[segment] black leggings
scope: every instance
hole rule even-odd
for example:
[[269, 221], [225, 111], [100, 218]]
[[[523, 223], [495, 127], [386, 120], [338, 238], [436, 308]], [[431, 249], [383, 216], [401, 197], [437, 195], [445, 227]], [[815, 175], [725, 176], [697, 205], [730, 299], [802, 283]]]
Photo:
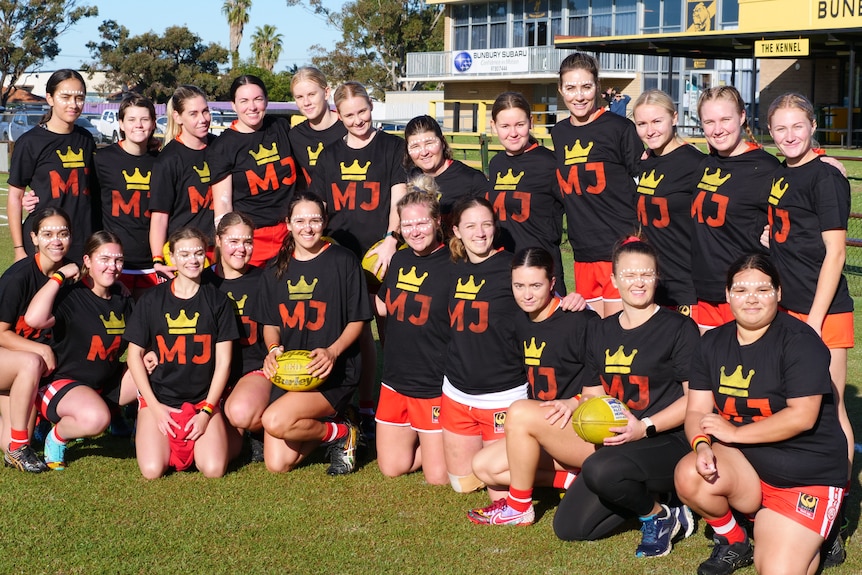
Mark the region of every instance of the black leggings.
[[554, 531], [560, 539], [569, 541], [578, 540], [594, 540], [607, 535], [631, 517], [649, 515], [656, 500], [655, 494], [665, 494], [674, 492], [674, 469], [679, 460], [691, 450], [683, 432], [679, 430], [617, 446], [602, 447], [585, 460], [581, 472], [565, 494], [554, 517]]

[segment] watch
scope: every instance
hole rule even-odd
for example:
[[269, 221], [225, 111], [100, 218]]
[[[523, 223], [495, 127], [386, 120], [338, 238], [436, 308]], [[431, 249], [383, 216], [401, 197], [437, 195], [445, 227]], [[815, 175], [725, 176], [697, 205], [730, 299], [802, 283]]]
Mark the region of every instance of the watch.
[[655, 437], [658, 433], [656, 427], [653, 423], [648, 417], [645, 417], [640, 420], [645, 424], [646, 437], [650, 438], [651, 437]]

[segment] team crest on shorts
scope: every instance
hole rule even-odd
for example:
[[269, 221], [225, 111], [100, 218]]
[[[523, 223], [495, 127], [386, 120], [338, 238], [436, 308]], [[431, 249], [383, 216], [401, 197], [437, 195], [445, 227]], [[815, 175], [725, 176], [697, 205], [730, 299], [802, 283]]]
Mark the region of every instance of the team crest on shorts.
[[676, 309], [677, 309], [677, 312], [686, 317], [691, 317], [691, 306], [689, 305], [678, 305]]
[[504, 428], [506, 416], [507, 411], [503, 411], [499, 412], [494, 412], [494, 433], [504, 433]]
[[441, 406], [432, 406], [431, 411], [431, 419], [432, 423], [436, 424], [439, 423], [440, 407]]
[[796, 512], [810, 519], [815, 517], [817, 506], [819, 502], [819, 498], [814, 496], [803, 493], [800, 493], [798, 499], [796, 507]]

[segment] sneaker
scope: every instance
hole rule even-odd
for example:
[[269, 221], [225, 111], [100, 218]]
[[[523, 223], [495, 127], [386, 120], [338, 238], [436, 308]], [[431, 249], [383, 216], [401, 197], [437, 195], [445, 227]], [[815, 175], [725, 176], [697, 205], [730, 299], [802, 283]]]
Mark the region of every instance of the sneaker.
[[46, 467], [52, 470], [60, 471], [66, 469], [65, 457], [65, 453], [67, 445], [56, 440], [53, 433], [48, 433], [45, 439], [44, 451]]
[[710, 557], [699, 566], [697, 571], [698, 575], [729, 575], [738, 569], [753, 564], [753, 548], [747, 534], [744, 542], [730, 544], [724, 536], [714, 534], [714, 546]]
[[31, 473], [40, 473], [48, 470], [47, 466], [38, 456], [29, 445], [26, 444], [15, 450], [7, 449], [4, 458], [5, 465], [9, 467], [14, 467], [21, 471], [25, 471]]
[[843, 539], [840, 533], [832, 542], [828, 550], [824, 554], [822, 565], [823, 569], [826, 569], [838, 566], [844, 563], [846, 559], [846, 552]]
[[679, 529], [674, 541], [679, 541], [688, 538], [694, 533], [696, 526], [695, 518], [690, 508], [687, 505], [671, 508], [672, 513], [674, 513], [679, 524]]
[[676, 513], [672, 511], [665, 505], [661, 505], [663, 518], [656, 514], [648, 518], [640, 518], [641, 524], [642, 539], [636, 550], [636, 557], [656, 557], [668, 555], [672, 549], [672, 540], [680, 530], [681, 526]]
[[38, 415], [36, 424], [35, 426], [32, 439], [32, 443], [36, 445], [44, 445], [45, 438], [52, 428], [52, 423]]
[[506, 498], [501, 498], [490, 505], [486, 507], [473, 509], [467, 512], [468, 517], [474, 524], [501, 525], [530, 525], [534, 523], [535, 519], [535, 512], [532, 504], [527, 511], [520, 512], [508, 506]]
[[354, 471], [356, 466], [356, 449], [359, 432], [358, 427], [349, 421], [344, 421], [348, 428], [348, 432], [345, 436], [330, 443], [327, 448], [327, 456], [330, 461], [330, 465], [327, 470], [327, 474], [332, 475], [345, 475]]

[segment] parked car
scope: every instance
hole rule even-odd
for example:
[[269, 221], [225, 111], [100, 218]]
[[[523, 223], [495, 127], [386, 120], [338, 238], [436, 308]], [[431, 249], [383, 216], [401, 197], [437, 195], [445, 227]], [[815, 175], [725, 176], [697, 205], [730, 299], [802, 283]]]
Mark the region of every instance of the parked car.
[[167, 121], [167, 116], [158, 116], [155, 123], [156, 125], [154, 134], [161, 134], [162, 136], [166, 133]]
[[118, 109], [103, 110], [101, 118], [92, 121], [92, 123], [101, 134], [105, 140], [111, 143], [116, 143], [120, 138], [120, 133], [118, 113]]
[[43, 115], [42, 112], [31, 113], [24, 111], [19, 111], [14, 114], [11, 120], [6, 127], [5, 131], [2, 135], [4, 139], [16, 142], [20, 135], [28, 131], [38, 125]]
[[89, 119], [83, 117], [79, 117], [75, 122], [75, 124], [83, 128], [89, 132], [93, 137], [96, 143], [99, 144], [103, 142], [104, 138], [100, 131], [91, 123]]
[[211, 115], [210, 134], [218, 135], [226, 129], [230, 127], [233, 121], [237, 119], [237, 113], [231, 110], [212, 110]]

